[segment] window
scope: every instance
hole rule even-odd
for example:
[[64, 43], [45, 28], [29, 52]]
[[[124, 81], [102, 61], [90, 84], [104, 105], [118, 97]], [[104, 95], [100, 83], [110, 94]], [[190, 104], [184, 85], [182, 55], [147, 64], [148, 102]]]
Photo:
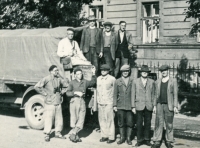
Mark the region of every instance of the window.
[[103, 20], [103, 6], [90, 6], [89, 9], [89, 15], [94, 15], [98, 20], [99, 25], [98, 23], [97, 25], [98, 27], [102, 26]]
[[151, 43], [158, 42], [159, 40], [159, 3], [157, 2], [154, 2], [150, 3], [143, 3], [142, 6], [142, 25], [143, 43]]

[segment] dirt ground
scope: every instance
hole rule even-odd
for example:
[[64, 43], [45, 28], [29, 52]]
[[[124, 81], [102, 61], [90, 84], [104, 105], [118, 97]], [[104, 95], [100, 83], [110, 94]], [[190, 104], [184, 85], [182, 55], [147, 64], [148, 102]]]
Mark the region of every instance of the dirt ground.
[[[84, 129], [80, 134], [80, 138], [81, 137], [83, 142], [77, 144], [73, 143], [68, 139], [68, 133], [70, 129], [68, 123], [69, 118], [65, 115], [64, 117], [65, 123], [65, 127], [63, 131], [63, 133], [67, 138], [66, 140], [57, 139], [53, 137], [54, 135], [54, 131], [52, 134], [52, 137], [50, 142], [45, 142], [44, 139], [43, 131], [41, 130], [36, 130], [30, 129], [25, 120], [23, 112], [18, 110], [5, 109], [1, 109], [0, 112], [0, 130], [1, 134], [0, 143], [0, 148], [37, 148], [47, 148], [45, 147], [52, 148], [61, 148], [65, 147], [70, 148], [103, 148], [101, 147], [108, 148], [116, 147], [123, 148], [129, 148], [134, 146], [128, 146], [127, 144], [123, 144], [118, 146], [116, 142], [111, 144], [104, 143], [100, 143], [99, 141], [100, 137], [100, 133], [99, 133], [94, 130], [94, 126], [90, 124], [87, 124]], [[182, 139], [178, 138], [175, 138], [175, 142], [174, 144], [175, 148], [199, 148], [200, 146], [200, 141]], [[136, 141], [137, 140], [133, 139], [133, 145], [135, 145]], [[142, 148], [149, 148], [146, 146], [139, 146]], [[164, 148], [165, 147], [163, 143], [162, 148]], [[118, 138], [115, 140], [118, 141]]]

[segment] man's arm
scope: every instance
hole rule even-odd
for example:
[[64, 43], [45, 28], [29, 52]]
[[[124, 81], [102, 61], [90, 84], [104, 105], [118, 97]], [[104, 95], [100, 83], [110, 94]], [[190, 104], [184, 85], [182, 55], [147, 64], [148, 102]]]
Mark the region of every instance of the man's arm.
[[118, 92], [117, 81], [115, 81], [114, 85], [114, 89], [113, 102], [113, 106], [116, 107], [117, 106]]
[[66, 56], [64, 52], [63, 47], [62, 40], [61, 40], [58, 45], [57, 55], [60, 57], [62, 57]]
[[67, 80], [61, 79], [61, 84], [62, 88], [61, 93], [63, 96], [65, 92], [66, 94], [67, 90], [69, 83], [68, 78]]
[[136, 111], [136, 109], [134, 108], [136, 108], [135, 104], [136, 96], [136, 83], [134, 82], [132, 83], [131, 94], [131, 103], [132, 111], [135, 115]]
[[68, 86], [68, 88], [66, 92], [66, 95], [69, 97], [73, 97], [74, 95], [73, 83], [72, 85], [73, 81], [71, 81]]
[[38, 93], [42, 95], [46, 96], [49, 94], [45, 91], [44, 87], [46, 84], [46, 80], [47, 82], [46, 78], [44, 78], [40, 80], [34, 87], [34, 88]]
[[174, 93], [174, 99], [173, 97], [174, 101], [174, 107], [178, 108], [178, 90], [177, 81], [174, 77], [173, 81], [174, 85], [174, 91], [173, 89]]
[[134, 46], [132, 35], [129, 31], [128, 45], [129, 48], [127, 49], [132, 49], [133, 44]]

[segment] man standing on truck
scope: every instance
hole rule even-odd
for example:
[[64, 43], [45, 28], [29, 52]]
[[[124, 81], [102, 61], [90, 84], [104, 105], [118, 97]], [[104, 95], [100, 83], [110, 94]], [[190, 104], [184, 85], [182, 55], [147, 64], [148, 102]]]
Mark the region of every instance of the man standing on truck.
[[48, 142], [50, 141], [50, 135], [52, 127], [54, 123], [53, 122], [55, 119], [55, 137], [57, 138], [66, 139], [65, 137], [61, 135], [61, 132], [63, 128], [63, 122], [62, 109], [61, 104], [63, 100], [62, 97], [63, 94], [66, 93], [68, 85], [66, 81], [65, 81], [59, 77], [59, 73], [58, 69], [56, 65], [52, 65], [49, 69], [50, 75], [47, 76], [40, 80], [34, 87], [36, 91], [45, 97], [45, 104], [44, 109], [45, 107], [44, 125], [45, 141]]
[[126, 22], [124, 21], [120, 21], [119, 24], [119, 28], [120, 28], [116, 33], [117, 49], [115, 55], [115, 69], [114, 73], [115, 77], [117, 77], [119, 72], [120, 66], [121, 65], [128, 64], [129, 62], [130, 52], [128, 52], [132, 49], [133, 43], [132, 34], [130, 32], [126, 31]]
[[111, 75], [113, 75], [114, 71], [114, 64], [115, 58], [116, 46], [117, 48], [115, 33], [111, 31], [112, 25], [112, 23], [110, 22], [106, 22], [102, 25], [104, 25], [105, 31], [103, 33], [103, 40], [104, 52], [104, 56], [106, 64], [108, 64], [110, 66], [111, 70]]
[[102, 30], [98, 28], [96, 28], [95, 24], [96, 20], [95, 16], [92, 15], [88, 17], [89, 23], [89, 27], [83, 29], [82, 35], [81, 39], [80, 48], [83, 52], [87, 60], [91, 62], [91, 64], [95, 66], [96, 70], [97, 75], [98, 74], [99, 64], [99, 57], [100, 59], [103, 55], [103, 45]]
[[101, 132], [101, 137], [100, 142], [105, 142], [106, 140], [108, 144], [113, 143], [115, 140], [115, 131], [114, 118], [113, 103], [113, 99], [114, 87], [115, 79], [113, 76], [109, 75], [110, 68], [109, 65], [105, 64], [103, 65], [102, 65], [100, 69], [101, 71], [101, 77], [100, 75], [97, 79], [97, 97], [99, 121]]
[[162, 75], [162, 78], [158, 79], [156, 82], [156, 98], [154, 102], [154, 107], [153, 112], [156, 113], [155, 126], [153, 139], [154, 143], [155, 144], [151, 147], [154, 148], [160, 148], [160, 147], [162, 143], [162, 139], [164, 123], [165, 123], [166, 127], [165, 138], [165, 144], [167, 148], [171, 148], [173, 147], [172, 144], [174, 142], [173, 129], [173, 125], [174, 113], [178, 114], [178, 93], [177, 80], [174, 78], [169, 77], [169, 69], [168, 65], [162, 65], [159, 69]]
[[67, 37], [61, 40], [58, 45], [57, 55], [63, 59], [66, 58], [71, 58], [72, 65], [90, 65], [92, 64], [88, 61], [87, 60], [84, 56], [82, 52], [79, 47], [78, 43], [74, 40], [73, 39], [74, 35], [74, 31], [73, 28], [68, 28], [67, 31]]
[[71, 97], [70, 104], [70, 125], [72, 128], [72, 130], [70, 132], [70, 140], [75, 143], [78, 142], [82, 142], [78, 135], [78, 132], [82, 130], [84, 124], [86, 111], [85, 98], [86, 89], [95, 85], [96, 84], [95, 67], [92, 70], [93, 75], [91, 81], [86, 81], [88, 80], [83, 79], [83, 73], [81, 69], [80, 68], [76, 68], [74, 71], [75, 79], [70, 82], [69, 85], [67, 92], [68, 93], [66, 93], [68, 97]]

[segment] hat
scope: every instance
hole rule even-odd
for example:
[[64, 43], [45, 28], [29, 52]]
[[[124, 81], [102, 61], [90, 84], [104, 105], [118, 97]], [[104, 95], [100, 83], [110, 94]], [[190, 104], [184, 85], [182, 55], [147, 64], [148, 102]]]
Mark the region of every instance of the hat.
[[130, 66], [126, 64], [124, 65], [120, 68], [120, 71], [129, 71], [130, 70]]
[[78, 68], [77, 68], [75, 69], [74, 70], [74, 74], [76, 74], [76, 72], [81, 71], [82, 73], [82, 69]]
[[140, 68], [140, 72], [151, 72], [151, 71], [148, 67], [148, 65], [142, 65], [141, 70]]
[[57, 67], [56, 65], [51, 65], [49, 68], [49, 72], [53, 70], [53, 69]]
[[71, 31], [74, 32], [74, 29], [72, 28], [68, 28], [67, 31]]
[[95, 16], [94, 15], [90, 15], [88, 18], [89, 21], [96, 20]]
[[103, 27], [107, 26], [111, 26], [114, 25], [110, 22], [106, 22], [102, 24], [105, 26]]
[[107, 64], [103, 64], [100, 68], [100, 70], [108, 70], [109, 71], [110, 70], [110, 66]]
[[169, 69], [169, 66], [167, 65], [163, 65], [159, 68], [159, 72], [160, 70], [161, 72]]

